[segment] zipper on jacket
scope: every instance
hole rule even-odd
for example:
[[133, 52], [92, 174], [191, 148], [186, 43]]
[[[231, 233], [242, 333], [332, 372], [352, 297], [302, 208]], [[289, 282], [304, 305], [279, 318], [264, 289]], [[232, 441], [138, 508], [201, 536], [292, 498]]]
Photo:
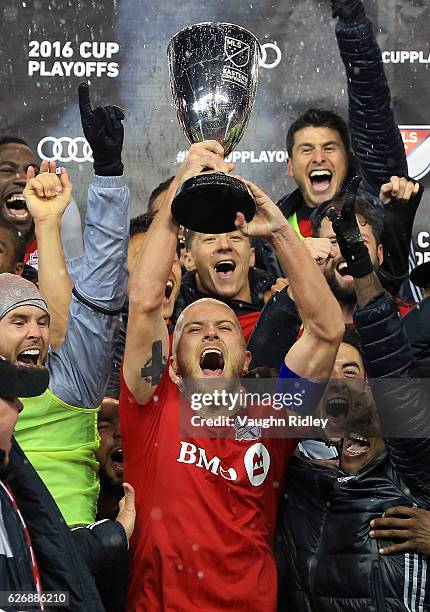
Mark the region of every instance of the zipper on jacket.
[[375, 612], [385, 612], [386, 610], [385, 601], [382, 583], [381, 576], [381, 572], [379, 562], [375, 562], [372, 567], [371, 580], [371, 586], [372, 600], [375, 607]]
[[314, 591], [315, 577], [318, 566], [321, 553], [322, 546], [325, 539], [325, 534], [327, 521], [327, 517], [331, 507], [328, 501], [326, 503], [326, 509], [324, 513], [319, 542], [318, 549], [315, 555], [313, 555], [309, 566], [309, 594], [312, 598], [314, 595]]

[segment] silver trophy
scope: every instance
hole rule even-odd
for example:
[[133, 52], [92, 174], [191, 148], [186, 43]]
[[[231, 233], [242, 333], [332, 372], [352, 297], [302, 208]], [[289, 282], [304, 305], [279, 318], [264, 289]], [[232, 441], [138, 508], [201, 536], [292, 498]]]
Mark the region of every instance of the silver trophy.
[[[240, 140], [249, 118], [254, 102], [258, 78], [258, 65], [261, 52], [259, 42], [251, 32], [237, 25], [213, 22], [196, 24], [181, 30], [170, 40], [167, 51], [168, 55], [171, 87], [179, 121], [185, 136], [190, 144], [212, 139], [219, 141], [227, 157]], [[208, 171], [185, 181], [179, 189], [172, 203], [172, 213], [177, 222], [192, 230], [207, 233], [221, 233], [236, 230], [234, 222], [237, 210], [243, 212], [247, 221], [251, 220], [255, 213], [255, 202], [246, 185], [241, 181], [227, 174], [212, 171]]]

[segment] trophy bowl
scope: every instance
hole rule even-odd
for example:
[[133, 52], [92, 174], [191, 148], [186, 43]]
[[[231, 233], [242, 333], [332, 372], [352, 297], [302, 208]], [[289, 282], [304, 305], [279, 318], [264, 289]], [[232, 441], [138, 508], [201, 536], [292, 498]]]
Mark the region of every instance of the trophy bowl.
[[[258, 65], [261, 52], [259, 42], [251, 32], [234, 24], [213, 22], [195, 24], [181, 30], [170, 40], [167, 51], [169, 63], [170, 83], [179, 122], [185, 136], [190, 144], [212, 139], [222, 144], [226, 158], [241, 138], [253, 107], [258, 79]], [[177, 222], [192, 230], [207, 233], [222, 233], [235, 230], [235, 219], [237, 210], [243, 213], [248, 222], [255, 215], [255, 202], [246, 185], [241, 181], [230, 175], [218, 172], [208, 171], [186, 180], [178, 190], [172, 203], [172, 214]]]

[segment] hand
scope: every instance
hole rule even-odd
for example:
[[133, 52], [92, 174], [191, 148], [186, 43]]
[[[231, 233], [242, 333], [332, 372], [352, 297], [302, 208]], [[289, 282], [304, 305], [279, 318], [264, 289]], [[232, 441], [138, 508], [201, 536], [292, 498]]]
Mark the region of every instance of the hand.
[[356, 23], [360, 21], [366, 17], [363, 5], [361, 0], [331, 0], [332, 11], [332, 15], [334, 18], [337, 17], [344, 22], [349, 23]]
[[379, 549], [380, 554], [386, 555], [391, 554], [409, 552], [415, 552], [430, 555], [430, 511], [419, 508], [414, 508], [399, 506], [387, 509], [384, 513], [381, 518], [372, 520], [370, 524], [371, 528], [369, 536], [373, 538], [383, 539], [385, 538], [402, 540], [402, 542]]
[[324, 269], [327, 265], [328, 261], [336, 256], [335, 247], [328, 238], [316, 238], [308, 237], [304, 239], [304, 243], [314, 260]]
[[122, 122], [125, 116], [123, 110], [117, 106], [98, 107], [93, 110], [91, 106], [89, 87], [87, 83], [83, 82], [79, 86], [78, 92], [81, 121], [84, 134], [92, 149], [94, 161], [94, 170], [97, 175], [108, 176], [117, 176], [123, 174], [123, 165], [121, 161], [124, 133]]
[[257, 186], [243, 177], [235, 177], [243, 181], [246, 185], [255, 199], [256, 205], [256, 214], [248, 224], [242, 212], [236, 212], [235, 226], [246, 236], [260, 236], [270, 241], [275, 233], [289, 224], [277, 205]]
[[115, 520], [122, 525], [126, 533], [128, 543], [134, 530], [136, 516], [135, 503], [135, 492], [132, 486], [127, 483], [123, 483], [123, 486], [125, 494], [119, 503], [119, 512]]
[[417, 195], [420, 189], [420, 185], [419, 182], [412, 181], [404, 177], [392, 176], [389, 182], [382, 185], [380, 191], [379, 197], [384, 205], [389, 204], [393, 198], [400, 203], [408, 203], [413, 195]]
[[332, 224], [340, 251], [348, 265], [348, 273], [357, 278], [361, 278], [373, 272], [373, 267], [368, 250], [364, 242], [359, 229], [354, 209], [357, 191], [361, 178], [357, 176], [352, 179], [343, 200], [343, 205], [340, 214], [334, 206], [328, 210], [327, 215]]
[[41, 163], [39, 175], [35, 176], [35, 169], [30, 165], [27, 171], [27, 182], [23, 194], [26, 200], [26, 204], [29, 211], [36, 223], [40, 223], [50, 219], [56, 219], [60, 220], [65, 210], [71, 199], [72, 187], [68, 174], [65, 168], [61, 168], [61, 175], [56, 175], [56, 162], [48, 162], [45, 160]]
[[212, 171], [229, 173], [234, 169], [235, 164], [224, 161], [224, 149], [216, 140], [207, 140], [202, 142], [191, 145], [189, 151], [185, 160], [179, 169], [173, 182], [175, 190], [186, 180], [206, 171]]
[[289, 286], [289, 283], [288, 278], [281, 277], [276, 279], [276, 283], [271, 286], [270, 289], [272, 295], [277, 292], [282, 290], [284, 287]]

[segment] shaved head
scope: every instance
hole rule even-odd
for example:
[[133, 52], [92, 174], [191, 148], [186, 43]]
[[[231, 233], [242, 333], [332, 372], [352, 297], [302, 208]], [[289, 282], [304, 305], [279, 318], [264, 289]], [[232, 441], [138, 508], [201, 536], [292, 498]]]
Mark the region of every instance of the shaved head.
[[204, 304], [213, 304], [216, 306], [221, 306], [228, 310], [230, 316], [233, 315], [234, 319], [237, 323], [238, 328], [242, 333], [242, 329], [238, 320], [233, 310], [225, 303], [209, 297], [207, 298], [202, 298], [188, 305], [181, 313], [177, 320], [173, 334], [172, 347], [172, 354], [176, 355], [177, 348], [183, 329], [185, 321], [190, 317], [191, 310]]

